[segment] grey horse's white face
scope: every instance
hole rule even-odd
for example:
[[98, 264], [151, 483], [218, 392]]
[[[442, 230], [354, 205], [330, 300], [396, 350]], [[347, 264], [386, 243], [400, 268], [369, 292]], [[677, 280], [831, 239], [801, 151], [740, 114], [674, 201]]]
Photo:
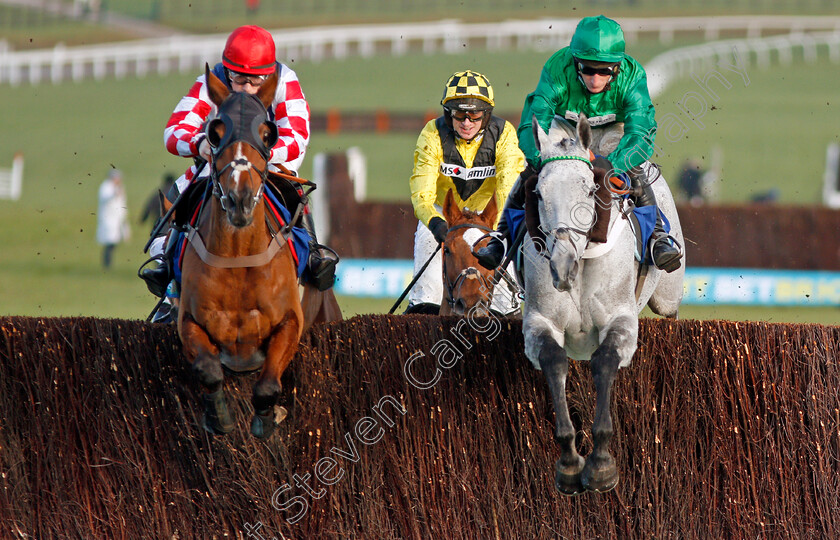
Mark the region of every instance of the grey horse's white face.
[[544, 132], [537, 122], [533, 122], [536, 140], [543, 164], [536, 188], [541, 226], [546, 238], [544, 254], [549, 261], [549, 266], [554, 287], [561, 291], [569, 290], [578, 274], [580, 258], [586, 246], [588, 232], [595, 220], [594, 196], [596, 187], [592, 170], [589, 164], [589, 146], [591, 142], [591, 129], [585, 116], [581, 115], [577, 128], [573, 129], [562, 117], [556, 117], [548, 133]]

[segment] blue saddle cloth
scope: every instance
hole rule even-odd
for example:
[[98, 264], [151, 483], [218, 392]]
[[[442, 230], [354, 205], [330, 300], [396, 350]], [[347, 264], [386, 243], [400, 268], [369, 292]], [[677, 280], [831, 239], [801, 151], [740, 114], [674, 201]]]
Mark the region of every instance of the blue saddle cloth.
[[[290, 236], [293, 259], [295, 260], [297, 276], [301, 277], [307, 270], [307, 263], [309, 255], [310, 234], [301, 227], [292, 227]], [[281, 227], [290, 222], [292, 217], [288, 209], [281, 203], [271, 184], [265, 183], [266, 188], [263, 193], [267, 209], [275, 216]], [[186, 233], [180, 233], [176, 251], [176, 258], [174, 266], [175, 279], [180, 286], [181, 278], [181, 264], [186, 242]]]
[[[644, 249], [653, 233], [655, 228], [657, 211], [662, 218], [664, 230], [669, 233], [670, 231], [670, 223], [664, 214], [658, 209], [658, 206], [645, 206], [643, 207], [634, 207], [633, 212], [639, 224], [639, 233], [643, 253], [636, 252], [636, 259], [644, 264], [652, 264], [649, 251]], [[512, 238], [516, 238], [520, 226], [524, 226], [525, 210], [506, 208], [503, 213], [503, 218], [507, 221]]]

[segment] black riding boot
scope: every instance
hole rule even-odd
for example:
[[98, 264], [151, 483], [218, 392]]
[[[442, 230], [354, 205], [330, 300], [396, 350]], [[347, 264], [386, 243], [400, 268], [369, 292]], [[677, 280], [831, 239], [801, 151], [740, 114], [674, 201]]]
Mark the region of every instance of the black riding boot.
[[331, 249], [326, 246], [319, 244], [315, 232], [314, 222], [310, 213], [306, 213], [301, 216], [301, 223], [303, 227], [310, 235], [309, 250], [309, 256], [307, 264], [309, 275], [309, 282], [320, 291], [324, 291], [332, 287], [335, 281], [335, 274], [336, 266], [339, 261], [338, 255]]
[[[509, 246], [511, 246], [513, 239], [511, 236], [509, 226], [504, 216], [504, 209], [502, 215], [496, 230], [491, 235], [491, 237], [487, 245], [474, 251], [475, 257], [482, 266], [488, 269], [496, 269], [502, 262], [506, 254], [505, 245], [503, 240], [507, 240]], [[518, 210], [524, 209], [525, 197], [525, 192], [524, 185], [530, 167], [525, 169], [516, 180], [505, 202], [505, 209], [511, 208]]]
[[170, 229], [166, 242], [164, 252], [160, 258], [159, 265], [155, 268], [147, 268], [142, 270], [140, 277], [145, 280], [148, 288], [151, 293], [158, 297], [163, 297], [166, 293], [167, 287], [174, 277], [173, 266], [174, 253], [178, 242], [179, 236], [178, 232], [174, 229]]
[[[662, 219], [657, 209], [654, 231], [649, 242], [653, 242], [650, 248], [654, 265], [658, 268], [669, 273], [678, 269], [681, 264], [680, 260], [683, 254], [677, 245], [664, 229]], [[648, 183], [646, 175], [640, 167], [634, 170], [628, 171], [632, 185], [634, 202], [637, 207], [656, 206], [656, 201], [652, 186]]]

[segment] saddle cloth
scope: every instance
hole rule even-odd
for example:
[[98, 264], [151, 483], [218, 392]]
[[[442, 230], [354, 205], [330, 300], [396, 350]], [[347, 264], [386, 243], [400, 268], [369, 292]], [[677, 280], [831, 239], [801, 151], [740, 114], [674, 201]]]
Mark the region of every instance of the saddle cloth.
[[[635, 259], [642, 264], [652, 264], [649, 251], [645, 249], [655, 228], [657, 213], [662, 217], [665, 232], [670, 232], [670, 223], [657, 206], [647, 206], [643, 207], [633, 207], [632, 212], [625, 214], [636, 237], [635, 248]], [[590, 243], [584, 253], [582, 258], [593, 258], [607, 253], [615, 244], [615, 239], [622, 229], [622, 218], [618, 218], [609, 233], [606, 242], [602, 244], [596, 244]], [[524, 226], [525, 210], [506, 208], [504, 212], [504, 217], [507, 221], [512, 238], [517, 238], [519, 226]], [[516, 256], [517, 262], [521, 262], [520, 258]]]

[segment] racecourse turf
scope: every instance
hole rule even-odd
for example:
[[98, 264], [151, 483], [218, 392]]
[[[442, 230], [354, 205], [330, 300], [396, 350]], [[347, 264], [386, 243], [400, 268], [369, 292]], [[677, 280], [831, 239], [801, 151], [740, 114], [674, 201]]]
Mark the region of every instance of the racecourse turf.
[[[141, 253], [149, 228], [135, 223], [146, 197], [157, 187], [165, 171], [180, 173], [188, 162], [164, 152], [161, 132], [170, 112], [194, 79], [194, 74], [0, 88], [0, 167], [9, 167], [14, 151], [25, 152], [23, 198], [18, 202], [0, 201], [0, 226], [4, 232], [3, 255], [0, 264], [0, 314], [48, 316], [69, 315], [138, 318], [145, 317], [153, 302], [134, 272], [144, 259]], [[734, 204], [776, 187], [784, 204], [819, 204], [826, 144], [837, 141], [840, 110], [834, 92], [840, 79], [836, 66], [821, 57], [816, 63], [747, 70], [748, 84], [734, 71], [721, 71], [731, 88], [713, 81], [717, 101], [702, 92], [692, 79], [680, 81], [656, 100], [658, 118], [677, 117], [685, 127], [681, 140], [657, 139], [661, 151], [655, 156], [675, 190], [675, 170], [688, 155], [707, 159], [716, 146], [723, 154], [720, 201]], [[469, 50], [460, 55], [384, 57], [315, 63], [293, 63], [314, 113], [335, 109], [417, 111], [437, 110], [441, 83], [455, 70], [471, 68], [487, 73], [496, 90], [498, 111], [518, 111], [525, 93], [531, 91], [548, 52], [489, 53]], [[379, 200], [406, 200], [416, 133], [326, 135], [316, 131], [302, 175], [311, 176], [311, 160], [316, 152], [335, 152], [359, 145], [368, 157], [368, 194]], [[95, 242], [97, 187], [112, 166], [124, 170], [134, 234], [130, 242], [117, 247], [115, 266], [106, 273], [100, 267], [100, 248]], [[776, 320], [833, 322], [833, 310], [747, 311], [718, 308], [697, 313], [703, 318], [772, 318]], [[693, 92], [705, 95], [708, 111], [697, 123], [676, 105]], [[341, 300], [349, 313], [387, 311], [392, 301]], [[657, 41], [632, 44], [629, 51], [645, 61], [664, 49]], [[692, 308], [685, 307], [682, 315], [691, 317]]]

